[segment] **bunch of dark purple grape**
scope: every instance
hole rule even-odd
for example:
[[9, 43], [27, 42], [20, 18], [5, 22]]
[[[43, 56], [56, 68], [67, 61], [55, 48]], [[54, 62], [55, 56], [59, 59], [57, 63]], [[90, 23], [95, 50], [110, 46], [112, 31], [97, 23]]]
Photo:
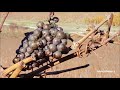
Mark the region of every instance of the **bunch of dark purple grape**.
[[69, 52], [69, 47], [67, 47], [67, 40], [70, 39], [70, 35], [66, 33], [64, 33], [63, 28], [59, 27], [55, 24], [45, 24], [42, 22], [38, 22], [37, 25], [37, 29], [33, 31], [30, 35], [26, 36], [24, 40], [22, 41], [20, 46], [16, 53], [17, 53], [15, 58], [13, 59], [13, 63], [16, 63], [26, 58], [31, 56], [35, 57], [35, 60], [34, 61], [27, 64], [25, 68], [25, 70], [31, 70], [33, 68], [38, 67], [44, 63], [48, 61], [49, 61], [49, 57], [52, 57], [56, 59], [60, 59], [62, 56], [62, 54], [65, 54]]

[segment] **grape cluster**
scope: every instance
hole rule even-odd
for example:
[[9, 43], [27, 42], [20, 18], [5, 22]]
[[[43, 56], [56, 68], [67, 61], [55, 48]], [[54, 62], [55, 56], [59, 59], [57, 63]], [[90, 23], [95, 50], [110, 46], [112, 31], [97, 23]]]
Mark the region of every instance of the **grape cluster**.
[[37, 24], [37, 29], [36, 29], [30, 34], [23, 39], [19, 48], [16, 53], [16, 57], [13, 59], [13, 63], [16, 63], [26, 58], [31, 56], [35, 57], [35, 60], [34, 61], [27, 64], [26, 65], [25, 70], [30, 70], [35, 67], [38, 67], [44, 63], [48, 61], [49, 61], [49, 57], [52, 57], [56, 59], [60, 59], [62, 56], [62, 54], [65, 54], [69, 52], [69, 48], [67, 46], [67, 40], [70, 39], [70, 35], [68, 33], [64, 33], [63, 29], [62, 27], [58, 27], [55, 23], [44, 24], [46, 23], [39, 21]]

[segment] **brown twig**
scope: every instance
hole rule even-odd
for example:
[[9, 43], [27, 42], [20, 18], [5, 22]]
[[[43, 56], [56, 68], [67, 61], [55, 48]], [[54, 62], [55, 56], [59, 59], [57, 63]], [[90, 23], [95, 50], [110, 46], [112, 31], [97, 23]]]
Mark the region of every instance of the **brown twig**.
[[5, 21], [9, 14], [9, 12], [7, 12], [7, 13], [3, 19], [0, 25], [0, 32], [2, 32], [2, 28]]
[[50, 21], [54, 15], [54, 12], [50, 12], [49, 14], [48, 21], [50, 24]]

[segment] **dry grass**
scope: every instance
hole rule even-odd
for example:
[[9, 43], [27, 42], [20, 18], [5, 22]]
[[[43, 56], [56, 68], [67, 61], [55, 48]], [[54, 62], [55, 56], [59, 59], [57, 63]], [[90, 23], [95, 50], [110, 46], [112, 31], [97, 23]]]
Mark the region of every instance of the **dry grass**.
[[[89, 24], [94, 23], [92, 24], [97, 24], [101, 22], [105, 17], [106, 16], [96, 16], [92, 17], [86, 17], [83, 21], [85, 22], [83, 23]], [[111, 25], [116, 26], [120, 26], [120, 13], [114, 13], [114, 14], [113, 24]]]

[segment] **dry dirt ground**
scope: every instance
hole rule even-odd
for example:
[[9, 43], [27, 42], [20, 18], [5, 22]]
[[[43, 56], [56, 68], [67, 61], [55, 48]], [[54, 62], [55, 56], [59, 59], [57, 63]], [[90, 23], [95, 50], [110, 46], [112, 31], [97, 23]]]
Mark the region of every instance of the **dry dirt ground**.
[[[62, 73], [55, 75], [48, 75], [47, 78], [119, 78], [120, 76], [120, 47], [119, 45], [111, 44], [106, 45], [108, 46], [104, 46], [98, 49], [94, 52], [91, 53], [88, 57], [84, 58], [80, 58], [76, 57], [72, 59], [70, 59], [56, 66], [55, 65], [52, 69], [46, 70], [50, 72], [52, 71], [56, 71], [68, 69], [76, 67], [88, 65], [89, 63], [89, 66], [82, 68], [81, 68], [67, 72]], [[15, 52], [16, 50], [19, 46], [24, 36], [24, 32], [28, 32], [26, 31], [18, 31], [16, 30], [11, 32], [11, 30], [6, 32], [3, 27], [3, 31], [0, 35], [0, 64], [6, 67], [10, 66], [14, 63], [12, 63], [12, 59], [14, 58], [16, 54]], [[26, 14], [22, 13], [12, 13], [12, 15], [8, 17], [11, 18], [13, 18], [17, 20], [21, 19], [18, 17], [23, 17], [24, 20], [26, 16], [29, 20], [28, 15], [29, 17], [30, 13]], [[45, 13], [40, 14], [38, 13], [34, 14], [31, 14], [31, 17], [36, 16], [43, 16], [44, 18]], [[74, 39], [76, 40], [78, 40], [82, 37], [79, 37], [75, 36]], [[87, 15], [88, 15], [88, 13], [87, 13], [82, 16]], [[69, 54], [73, 52], [72, 50]], [[13, 17], [14, 15], [15, 17], [15, 18]], [[94, 12], [93, 15], [95, 14]], [[100, 12], [99, 14], [101, 14]], [[62, 16], [61, 17], [62, 19]]]
[[[120, 54], [120, 47], [119, 45], [111, 44], [106, 45], [108, 46], [104, 46], [96, 50], [95, 53], [93, 52], [86, 58], [80, 58], [76, 57], [72, 59], [70, 59], [58, 65], [53, 67], [54, 68], [50, 69], [46, 70], [50, 72], [68, 69], [86, 65], [89, 64], [87, 67], [74, 70], [67, 72], [62, 73], [55, 75], [48, 75], [47, 78], [116, 78], [120, 77], [120, 59], [119, 52]], [[23, 37], [5, 37], [4, 36], [2, 37], [0, 39], [0, 64], [6, 67], [7, 67], [13, 64], [12, 61], [12, 59], [16, 56], [15, 51], [19, 46]], [[75, 36], [74, 38], [75, 40], [79, 40], [81, 38]], [[73, 52], [72, 50], [69, 54]], [[72, 44], [71, 41], [70, 44]], [[2, 34], [0, 35], [2, 36]]]

